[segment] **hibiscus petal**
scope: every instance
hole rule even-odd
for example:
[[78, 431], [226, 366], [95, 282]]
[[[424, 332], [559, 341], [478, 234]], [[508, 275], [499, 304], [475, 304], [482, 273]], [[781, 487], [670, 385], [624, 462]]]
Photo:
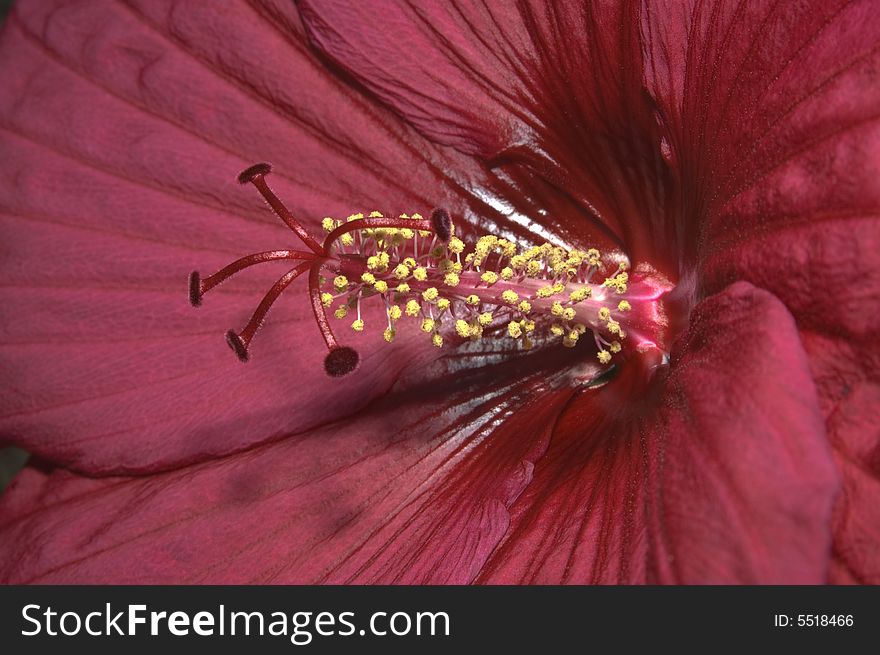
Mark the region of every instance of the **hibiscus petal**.
[[61, 471], [48, 475], [27, 468], [0, 501], [0, 579], [10, 582], [112, 582], [239, 583], [340, 582], [461, 583], [472, 580], [508, 528], [508, 508], [531, 479], [534, 462], [544, 451], [554, 419], [572, 393], [560, 362], [571, 360], [571, 351], [560, 348], [544, 358], [509, 359], [508, 355], [484, 353], [485, 367], [462, 369], [457, 357], [435, 363], [428, 385], [414, 377], [353, 419], [213, 461], [146, 477], [93, 480]]
[[842, 492], [835, 507], [834, 522], [833, 566], [830, 579], [833, 583], [856, 582], [867, 584], [880, 584], [880, 485], [880, 419], [876, 408], [880, 405], [880, 350], [874, 342], [873, 334], [862, 339], [841, 339], [838, 333], [803, 331], [802, 336], [817, 386], [829, 437], [843, 479]]
[[[474, 193], [533, 232], [514, 227], [523, 239], [550, 237], [584, 247], [626, 249], [630, 256], [640, 260], [650, 254], [657, 269], [676, 259], [672, 250], [658, 251], [655, 231], [670, 227], [662, 220], [666, 201], [661, 182], [667, 182], [659, 149], [653, 108], [643, 91], [637, 4], [633, 3], [569, 3], [523, 2], [507, 5], [465, 4], [302, 2], [304, 25], [314, 46], [344, 73], [433, 140], [485, 159], [492, 170]], [[475, 219], [487, 224], [494, 213], [486, 211]], [[381, 23], [370, 19], [376, 12], [383, 16]]]
[[587, 401], [573, 404], [560, 421], [546, 455], [536, 464], [532, 483], [512, 507], [511, 529], [479, 579], [488, 582], [821, 583], [827, 575], [831, 509], [838, 484], [806, 358], [790, 315], [773, 295], [740, 282], [700, 304], [695, 310], [683, 347], [674, 355], [662, 394], [646, 401], [643, 416], [629, 416], [603, 394], [604, 406]]
[[703, 259], [725, 252], [733, 245], [748, 247], [747, 240], [796, 224], [860, 215], [878, 205], [877, 163], [880, 90], [873, 82], [880, 53], [876, 38], [880, 18], [872, 1], [841, 0], [819, 6], [766, 1], [744, 3], [700, 2], [672, 11], [648, 6], [642, 17], [646, 50], [646, 78], [661, 113], [666, 136], [681, 178], [688, 180], [684, 199], [686, 211], [669, 219], [683, 221], [692, 245], [685, 254]]
[[741, 278], [771, 291], [788, 307], [798, 324], [819, 394], [827, 430], [845, 481], [835, 516], [835, 580], [877, 581], [880, 574], [880, 551], [871, 512], [880, 502], [878, 378], [880, 316], [874, 309], [880, 300], [880, 89], [876, 83], [880, 54], [877, 38], [880, 21], [874, 2], [841, 0], [819, 6], [771, 2], [697, 4], [680, 13], [653, 9], [644, 16], [650, 86], [663, 112], [682, 175], [691, 180], [689, 204], [698, 210], [683, 216], [695, 241], [690, 253], [698, 260], [702, 291], [710, 294]]
[[241, 366], [222, 341], [226, 328], [241, 326], [280, 271], [263, 271], [219, 288], [197, 312], [187, 305], [186, 279], [192, 269], [210, 272], [249, 252], [288, 247], [296, 242], [270, 213], [254, 190], [238, 186], [234, 175], [254, 161], [271, 160], [276, 166], [271, 182], [295, 213], [315, 232], [323, 215], [345, 216], [357, 210], [423, 211], [444, 200], [458, 216], [472, 201], [438, 167], [468, 171], [467, 159], [452, 160], [331, 76], [308, 51], [292, 7], [232, 4], [221, 13], [195, 2], [148, 2], [139, 4], [22, 2], [5, 22], [0, 52], [4, 65], [0, 74], [1, 221], [9, 248], [0, 262], [3, 342], [0, 351], [4, 385], [0, 407], [0, 434], [48, 460], [94, 474], [153, 471], [229, 452], [341, 418], [389, 388], [412, 357], [403, 338], [393, 353], [384, 349], [379, 333], [357, 341], [365, 362], [358, 376], [341, 384], [322, 376], [323, 347], [299, 283], [279, 304], [254, 342], [252, 362]]

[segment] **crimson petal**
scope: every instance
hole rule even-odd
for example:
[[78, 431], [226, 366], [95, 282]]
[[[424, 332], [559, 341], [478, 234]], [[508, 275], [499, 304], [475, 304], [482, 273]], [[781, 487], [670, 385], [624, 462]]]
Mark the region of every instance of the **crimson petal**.
[[[243, 253], [291, 246], [291, 236], [271, 215], [255, 192], [239, 187], [234, 176], [249, 164], [267, 159], [276, 165], [271, 183], [315, 233], [324, 214], [343, 217], [356, 210], [426, 211], [443, 200], [459, 216], [461, 189], [442, 175], [439, 167], [462, 170], [468, 166], [436, 157], [437, 165], [425, 165], [423, 140], [333, 78], [308, 51], [293, 9], [236, 3], [219, 12], [194, 2], [148, 2], [137, 4], [21, 2], [5, 22], [0, 52], [3, 61], [0, 103], [1, 223], [9, 249], [0, 263], [3, 328], [0, 427], [3, 437], [50, 461], [93, 474], [154, 471], [235, 451], [344, 417], [390, 387], [404, 367], [415, 364], [403, 338], [390, 353], [377, 334], [356, 343], [364, 363], [358, 376], [340, 384], [323, 376], [321, 337], [312, 324], [305, 294], [287, 293], [254, 343], [251, 363], [242, 366], [222, 341], [225, 329], [242, 325], [277, 274], [265, 270], [220, 287], [196, 313], [186, 303], [186, 280], [193, 267], [211, 273]], [[417, 347], [417, 356], [434, 357], [430, 348]]]
[[539, 366], [535, 358], [494, 363], [489, 353], [486, 367], [462, 370], [457, 360], [436, 363], [429, 385], [415, 376], [353, 419], [206, 463], [145, 477], [95, 480], [60, 471], [47, 476], [31, 468], [18, 477], [0, 503], [0, 578], [6, 582], [261, 583], [328, 582], [465, 583], [473, 579], [508, 528], [508, 508], [531, 480], [535, 460], [544, 452], [555, 417], [571, 395], [566, 374], [559, 372], [561, 357], [569, 358], [568, 350], [547, 356], [549, 366]]
[[574, 403], [561, 419], [547, 453], [536, 465], [533, 482], [512, 507], [511, 530], [478, 579], [486, 582], [573, 583], [821, 583], [826, 579], [831, 538], [831, 507], [839, 486], [807, 362], [790, 315], [775, 297], [746, 283], [738, 283], [697, 306], [683, 347], [674, 355], [661, 397], [647, 400], [643, 416], [629, 416], [611, 401]]

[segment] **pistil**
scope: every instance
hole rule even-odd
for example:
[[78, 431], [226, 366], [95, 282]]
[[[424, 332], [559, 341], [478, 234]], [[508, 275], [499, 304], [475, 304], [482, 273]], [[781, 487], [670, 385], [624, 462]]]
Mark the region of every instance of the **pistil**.
[[598, 250], [570, 250], [547, 243], [537, 247], [521, 248], [511, 241], [490, 235], [479, 238], [470, 248], [457, 235], [449, 213], [436, 208], [427, 220], [418, 213], [388, 217], [379, 212], [352, 214], [344, 221], [326, 217], [321, 224], [327, 234], [322, 242], [308, 233], [272, 191], [265, 180], [271, 169], [268, 164], [258, 164], [241, 173], [239, 182], [252, 183], [283, 222], [307, 247], [309, 251], [275, 250], [245, 256], [203, 280], [196, 271], [190, 275], [190, 302], [197, 307], [206, 293], [239, 272], [265, 261], [289, 260], [296, 263], [264, 296], [244, 329], [227, 331], [227, 342], [240, 360], [247, 362], [252, 339], [276, 300], [301, 275], [308, 272], [308, 292], [316, 323], [328, 350], [324, 368], [330, 376], [344, 376], [355, 369], [360, 358], [352, 347], [340, 345], [326, 312], [331, 311], [336, 320], [352, 320], [349, 327], [359, 333], [367, 328], [361, 304], [378, 300], [384, 307], [383, 339], [393, 343], [399, 321], [412, 319], [434, 347], [441, 347], [452, 334], [461, 339], [480, 339], [487, 330], [512, 338], [527, 350], [538, 340], [559, 339], [565, 347], [574, 347], [586, 334], [592, 337], [600, 364], [608, 364], [623, 348], [629, 329], [628, 316], [640, 295], [631, 291], [627, 261], [619, 261], [610, 276]]

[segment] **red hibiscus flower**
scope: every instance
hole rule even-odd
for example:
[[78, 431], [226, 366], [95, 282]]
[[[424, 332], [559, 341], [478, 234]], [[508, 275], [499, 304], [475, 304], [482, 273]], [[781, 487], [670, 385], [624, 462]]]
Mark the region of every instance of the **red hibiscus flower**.
[[[247, 582], [524, 583], [880, 582], [880, 387], [878, 381], [880, 150], [878, 14], [873, 3], [677, 2], [458, 4], [260, 2], [227, 4], [151, 2], [22, 2], [3, 24], [0, 108], [3, 374], [0, 434], [35, 455], [0, 500], [3, 580], [11, 582]], [[268, 287], [287, 269], [250, 268], [211, 292], [198, 312], [188, 306], [185, 283], [192, 269], [210, 273], [249, 253], [301, 247], [255, 193], [234, 181], [239, 171], [260, 160], [273, 162], [272, 188], [310, 233], [321, 234], [321, 220], [360, 211], [417, 212], [446, 207], [466, 243], [489, 233], [525, 248], [547, 242], [625, 256], [641, 279], [675, 288], [658, 301], [648, 327], [669, 358], [631, 348], [605, 373], [591, 344], [548, 345], [530, 353], [499, 339], [455, 340], [435, 349], [416, 326], [402, 326], [389, 346], [378, 329], [335, 331], [360, 354], [357, 371], [340, 379], [324, 374], [325, 347], [303, 279], [293, 282], [275, 304], [241, 364], [222, 340], [227, 327], [241, 328]], [[374, 306], [366, 324], [383, 323]]]

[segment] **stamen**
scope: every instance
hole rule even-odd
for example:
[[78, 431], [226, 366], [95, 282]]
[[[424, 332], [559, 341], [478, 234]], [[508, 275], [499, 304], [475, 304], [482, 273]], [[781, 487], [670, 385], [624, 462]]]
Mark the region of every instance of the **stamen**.
[[450, 213], [443, 208], [433, 209], [429, 220], [416, 213], [387, 217], [378, 211], [352, 213], [345, 221], [325, 216], [320, 225], [328, 233], [321, 244], [300, 225], [267, 185], [264, 177], [272, 170], [268, 164], [257, 164], [240, 173], [239, 182], [253, 184], [285, 224], [307, 245], [310, 251], [274, 250], [244, 256], [203, 280], [197, 270], [189, 275], [189, 301], [199, 307], [205, 293], [245, 268], [267, 261], [290, 260], [300, 262], [272, 286], [241, 333], [229, 330], [225, 340], [241, 361], [248, 361], [250, 342], [274, 302], [299, 275], [309, 270], [308, 292], [315, 320], [327, 348], [324, 369], [332, 377], [344, 376], [356, 369], [360, 359], [356, 349], [340, 345], [332, 330], [326, 311], [342, 321], [352, 309], [356, 316], [351, 328], [359, 334], [371, 326], [362, 317], [361, 302], [382, 301], [386, 315], [382, 337], [391, 344], [401, 324], [412, 318], [434, 346], [442, 347], [445, 334], [476, 341], [489, 334], [509, 336], [525, 349], [531, 349], [539, 339], [559, 339], [564, 347], [575, 348], [586, 333], [592, 333], [599, 362], [606, 365], [633, 340], [638, 348], [655, 345], [650, 332], [652, 305], [665, 291], [659, 286], [645, 285], [643, 276], [630, 279], [628, 262], [622, 260], [610, 277], [599, 250], [570, 250], [550, 244], [521, 249], [514, 242], [491, 235], [481, 236], [467, 253], [465, 242], [456, 236]]
[[342, 236], [351, 232], [356, 231], [372, 229], [391, 228], [399, 229], [428, 230], [432, 229], [431, 221], [426, 220], [400, 219], [386, 218], [366, 218], [344, 223], [333, 230], [324, 240], [323, 249], [329, 253], [331, 245]]

